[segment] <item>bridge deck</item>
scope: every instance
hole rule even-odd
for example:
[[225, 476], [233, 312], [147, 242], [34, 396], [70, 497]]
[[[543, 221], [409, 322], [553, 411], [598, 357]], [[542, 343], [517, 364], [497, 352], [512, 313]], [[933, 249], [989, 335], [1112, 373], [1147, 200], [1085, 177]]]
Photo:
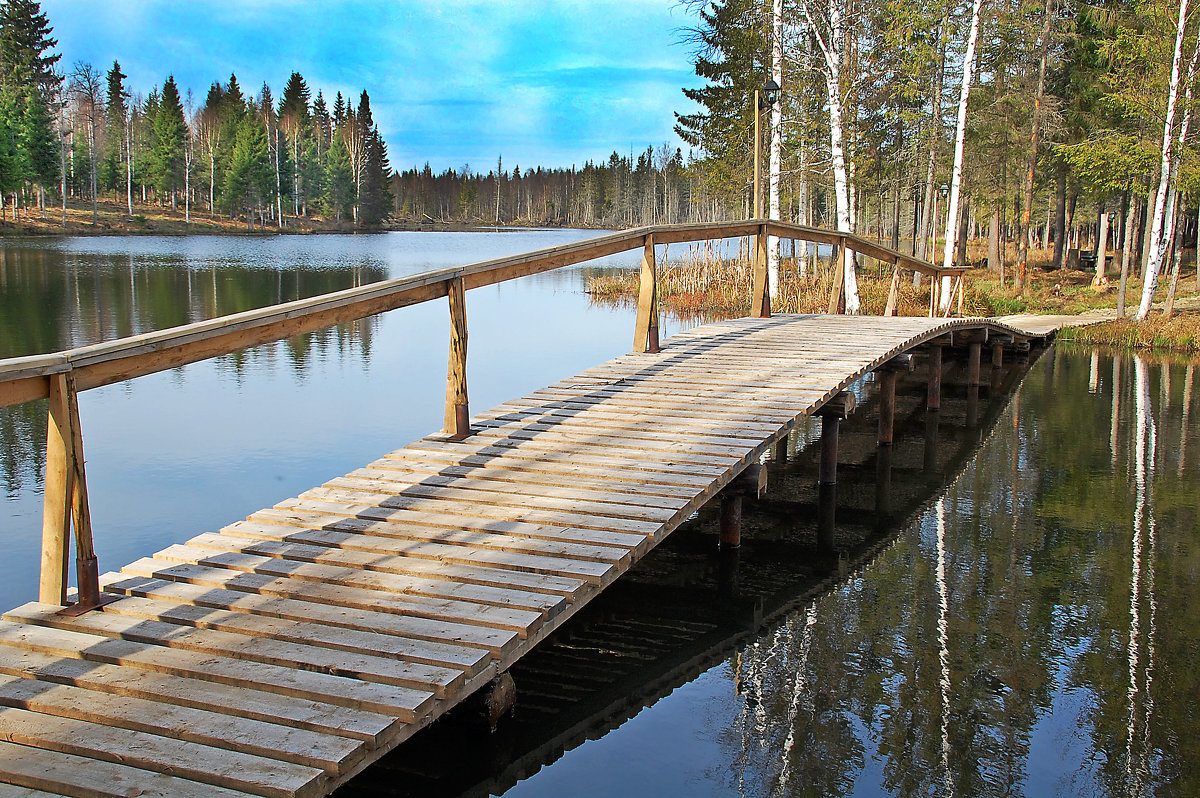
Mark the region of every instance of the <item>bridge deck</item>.
[[212, 534], [203, 534], [101, 578], [105, 592], [121, 597], [99, 610], [72, 618], [35, 602], [13, 609], [0, 622], [0, 797], [37, 795], [310, 796], [326, 794], [504, 670], [593, 597], [811, 413], [855, 379], [907, 348], [956, 328], [1000, 325], [980, 320], [822, 316], [779, 316], [707, 325], [672, 337], [657, 354], [626, 355], [473, 418], [474, 435], [459, 443], [432, 436]]

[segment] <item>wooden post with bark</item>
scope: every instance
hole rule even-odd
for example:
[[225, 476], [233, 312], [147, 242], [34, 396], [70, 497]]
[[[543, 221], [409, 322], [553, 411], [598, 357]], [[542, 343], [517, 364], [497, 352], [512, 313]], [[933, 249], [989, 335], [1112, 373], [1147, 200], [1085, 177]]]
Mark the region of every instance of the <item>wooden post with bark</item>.
[[751, 317], [768, 318], [772, 315], [767, 257], [768, 239], [768, 226], [764, 224], [759, 226], [758, 233], [754, 236], [753, 257], [753, 267], [751, 309]]
[[657, 297], [657, 274], [653, 234], [645, 236], [640, 278], [639, 297], [633, 347], [634, 353], [655, 353], [659, 351], [659, 317]]
[[39, 602], [63, 606], [67, 604], [68, 563], [72, 526], [75, 535], [79, 594], [78, 607], [86, 609], [96, 606], [99, 600], [97, 559], [94, 552], [86, 483], [81, 429], [75, 383], [70, 371], [49, 375], [49, 401]]
[[461, 440], [470, 435], [467, 381], [467, 327], [465, 307], [465, 288], [463, 279], [459, 277], [448, 281], [448, 294], [451, 326], [444, 430], [453, 440]]

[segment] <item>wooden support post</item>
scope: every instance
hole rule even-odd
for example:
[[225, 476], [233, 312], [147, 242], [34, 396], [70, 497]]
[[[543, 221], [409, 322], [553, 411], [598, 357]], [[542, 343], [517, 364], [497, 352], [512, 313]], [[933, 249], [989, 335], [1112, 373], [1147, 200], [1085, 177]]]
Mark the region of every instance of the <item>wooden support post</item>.
[[942, 351], [942, 344], [936, 339], [928, 343], [927, 382], [927, 411], [940, 411], [941, 403]]
[[842, 309], [843, 290], [845, 278], [845, 249], [846, 239], [841, 237], [837, 246], [833, 276], [830, 293], [830, 298], [827, 312], [832, 315], [840, 313]]
[[964, 314], [964, 303], [965, 281], [965, 274], [960, 274], [958, 282], [958, 316], [961, 318]]
[[734, 492], [721, 493], [720, 502], [720, 533], [719, 544], [722, 549], [737, 548], [741, 546], [742, 516], [742, 497], [740, 493]]
[[981, 384], [981, 351], [982, 343], [977, 340], [972, 340], [968, 346], [968, 386], [977, 387]]
[[936, 273], [930, 279], [930, 296], [928, 317], [933, 318], [936, 314], [936, 306], [939, 277]]
[[900, 276], [900, 261], [898, 257], [894, 261], [894, 265], [891, 284], [885, 310], [883, 316], [894, 316], [898, 315], [898, 296]]
[[999, 370], [1003, 368], [1003, 362], [1004, 342], [994, 342], [992, 345], [992, 366], [993, 370]]
[[766, 225], [760, 225], [757, 234], [754, 238], [751, 309], [751, 317], [769, 318], [772, 314], [767, 257], [768, 239]]
[[69, 372], [49, 376], [49, 403], [41, 563], [39, 602], [66, 606], [67, 566], [72, 525], [75, 531], [79, 600], [76, 606], [84, 610], [99, 606], [98, 568], [93, 543], [87, 492], [81, 429], [77, 397], [73, 375]]
[[745, 496], [760, 498], [766, 491], [768, 472], [761, 464], [755, 463], [746, 467], [720, 494], [721, 507], [720, 526], [720, 548], [725, 549], [738, 548], [741, 544], [742, 518], [742, 501]]
[[657, 271], [653, 235], [646, 235], [641, 268], [639, 297], [633, 348], [634, 353], [656, 353], [660, 351], [659, 340], [659, 315], [657, 299]]
[[898, 374], [902, 371], [913, 371], [913, 357], [909, 354], [905, 353], [897, 355], [874, 370], [880, 386], [879, 401], [879, 416], [878, 445], [883, 446], [890, 446], [893, 441], [893, 434], [895, 407], [895, 387]]
[[880, 381], [879, 416], [878, 421], [878, 446], [890, 446], [893, 442], [893, 434], [895, 407], [895, 387], [898, 374], [892, 370], [886, 370], [878, 374]]
[[467, 381], [467, 327], [465, 307], [465, 292], [462, 277], [449, 281], [448, 293], [451, 327], [444, 431], [454, 440], [462, 440], [470, 435]]
[[832, 398], [815, 412], [822, 418], [821, 447], [818, 482], [822, 484], [835, 484], [838, 452], [838, 434], [840, 421], [852, 413], [856, 404], [854, 394], [843, 391]]

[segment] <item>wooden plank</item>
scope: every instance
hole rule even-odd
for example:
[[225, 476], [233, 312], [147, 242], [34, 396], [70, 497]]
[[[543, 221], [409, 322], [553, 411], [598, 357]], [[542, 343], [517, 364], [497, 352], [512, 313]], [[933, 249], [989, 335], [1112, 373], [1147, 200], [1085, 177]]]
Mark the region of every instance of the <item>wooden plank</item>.
[[183, 606], [192, 606], [293, 622], [314, 622], [325, 628], [341, 629], [400, 638], [400, 643], [380, 645], [380, 652], [410, 640], [420, 643], [419, 649], [433, 659], [466, 668], [474, 675], [475, 657], [485, 653], [493, 659], [504, 658], [512, 653], [518, 641], [514, 632], [436, 619], [359, 609], [347, 609], [316, 602], [274, 597], [218, 588], [122, 574], [107, 574], [100, 579], [106, 591], [127, 595], [157, 599]]
[[0, 781], [77, 798], [127, 798], [132, 795], [141, 798], [239, 798], [247, 793], [89, 758], [0, 741]]
[[275, 526], [290, 526], [307, 531], [388, 537], [411, 540], [427, 540], [516, 551], [538, 551], [553, 554], [562, 546], [561, 555], [580, 560], [627, 563], [631, 552], [646, 547], [646, 537], [639, 535], [481, 519], [464, 519], [459, 516], [422, 513], [405, 513], [403, 518], [394, 521], [395, 513], [377, 508], [326, 502], [292, 501], [285, 503], [287, 509], [270, 509], [258, 511], [249, 517], [249, 521]]
[[694, 495], [694, 490], [674, 492], [669, 496], [646, 492], [639, 483], [614, 481], [601, 483], [572, 479], [532, 479], [527, 475], [508, 480], [491, 479], [487, 473], [456, 476], [433, 473], [416, 473], [393, 468], [379, 468], [367, 467], [350, 472], [343, 479], [363, 485], [398, 491], [417, 487], [477, 491], [491, 495], [499, 493], [525, 497], [536, 496], [582, 502], [600, 502], [666, 509], [674, 513]]
[[460, 480], [470, 484], [482, 482], [511, 486], [515, 490], [527, 485], [560, 486], [564, 481], [581, 490], [600, 491], [614, 491], [618, 493], [637, 493], [642, 496], [656, 496], [688, 499], [695, 489], [684, 486], [632, 480], [625, 475], [577, 466], [567, 475], [544, 469], [510, 468], [501, 463], [452, 465], [415, 459], [403, 461], [384, 458], [371, 463], [360, 470], [363, 474], [377, 478], [421, 480], [431, 484], [453, 484]]
[[175, 564], [146, 557], [122, 568], [122, 574], [190, 583], [205, 586], [299, 600], [359, 610], [370, 610], [514, 632], [523, 638], [541, 625], [542, 613], [527, 610], [483, 605], [472, 602], [430, 598], [413, 595], [397, 595], [378, 590], [317, 581], [309, 581], [202, 565]]
[[10, 676], [0, 676], [0, 706], [85, 721], [121, 729], [128, 729], [241, 752], [320, 769], [332, 774], [344, 773], [361, 759], [365, 749], [361, 741], [227, 714], [133, 697], [98, 692], [71, 685]]
[[95, 762], [108, 762], [270, 798], [307, 798], [321, 793], [326, 781], [324, 771], [229, 749], [219, 749], [206, 745], [129, 729], [112, 729], [102, 725], [76, 719], [42, 714], [14, 708], [0, 708], [0, 723], [5, 741], [44, 750], [85, 757]]
[[[309, 699], [351, 708], [392, 715], [408, 722], [415, 721], [431, 709], [435, 697], [431, 692], [374, 684], [358, 680], [256, 662], [251, 663], [228, 658], [124, 640], [112, 639], [98, 635], [2, 620], [0, 624], [0, 646], [35, 651], [52, 655], [125, 666], [238, 686], [251, 686], [262, 691]], [[52, 605], [38, 605], [49, 616], [58, 610]]]
[[[58, 794], [10, 784], [0, 781], [0, 798], [59, 798]], [[0, 770], [0, 779], [3, 779], [3, 772]]]
[[553, 617], [567, 605], [566, 596], [438, 579], [428, 579], [378, 571], [362, 571], [352, 568], [277, 558], [238, 552], [176, 545], [155, 554], [154, 559], [168, 563], [197, 564], [237, 571], [290, 578], [295, 580], [319, 582], [436, 599], [448, 598], [503, 608], [518, 608]]
[[26, 605], [5, 613], [4, 619], [9, 621], [136, 642], [185, 651], [212, 654], [233, 659], [331, 675], [364, 682], [408, 688], [422, 693], [429, 692], [441, 698], [465, 684], [465, 673], [460, 669], [403, 661], [374, 655], [332, 650], [314, 645], [156, 620], [105, 610], [74, 616], [68, 616], [45, 611], [45, 605]]
[[359, 654], [425, 664], [463, 672], [469, 677], [477, 675], [490, 663], [491, 657], [487, 651], [451, 645], [424, 643], [411, 639], [369, 631], [347, 629], [342, 627], [260, 616], [139, 597], [127, 597], [104, 608], [106, 613], [189, 626], [201, 629], [211, 629], [279, 640]]
[[483, 532], [524, 536], [533, 539], [542, 538], [611, 547], [634, 553], [645, 551], [650, 546], [650, 538], [645, 534], [581, 528], [558, 524], [542, 524], [494, 518], [467, 517], [450, 512], [442, 513], [425, 511], [388, 509], [362, 503], [309, 499], [293, 499], [282, 502], [274, 508], [257, 512], [248, 520], [310, 528], [313, 514], [341, 517], [338, 522], [324, 522], [320, 528], [366, 531], [387, 536], [423, 538], [426, 534], [439, 535], [460, 531], [464, 533]]
[[645, 501], [630, 501], [628, 497], [617, 497], [612, 490], [599, 497], [564, 486], [556, 490], [547, 488], [517, 491], [505, 486], [476, 485], [460, 487], [456, 485], [430, 485], [418, 480], [405, 482], [399, 479], [377, 478], [352, 474], [325, 482], [325, 487], [399, 497], [420, 497], [466, 501], [505, 506], [516, 504], [554, 511], [568, 509], [572, 512], [609, 517], [661, 521], [673, 516], [684, 503], [684, 499], [666, 499], [659, 497], [647, 497]]
[[286, 729], [311, 731], [321, 735], [351, 739], [374, 746], [384, 742], [401, 722], [391, 716], [338, 706], [324, 702], [261, 691], [252, 687], [229, 685], [168, 674], [26, 650], [10, 649], [0, 659], [0, 673], [38, 682], [71, 685], [111, 696], [133, 697], [172, 706], [186, 707], [278, 725]]
[[426, 512], [460, 514], [464, 516], [557, 525], [609, 531], [639, 533], [649, 536], [655, 535], [661, 528], [660, 521], [649, 521], [604, 514], [533, 508], [522, 509], [519, 504], [505, 505], [492, 505], [474, 502], [470, 497], [457, 500], [435, 497], [411, 497], [375, 492], [338, 488], [315, 488], [301, 494], [299, 498], [369, 505], [399, 512], [412, 510]]
[[484, 447], [473, 447], [463, 451], [445, 450], [443, 441], [421, 440], [386, 455], [384, 460], [409, 464], [419, 463], [427, 466], [442, 463], [446, 465], [509, 469], [515, 471], [549, 472], [564, 475], [579, 474], [601, 478], [630, 479], [657, 485], [666, 485], [676, 487], [703, 487], [725, 469], [704, 469], [708, 474], [696, 473], [699, 469], [669, 462], [670, 457], [658, 462], [629, 460], [585, 453], [574, 453], [573, 458], [551, 452], [524, 452], [510, 448]]
[[395, 573], [419, 573], [445, 579], [461, 579], [472, 583], [518, 587], [565, 596], [574, 602], [585, 582], [607, 584], [615, 575], [617, 561], [575, 560], [542, 552], [530, 553], [452, 545], [324, 531], [299, 532], [289, 527], [275, 527], [247, 521], [226, 527], [220, 535], [202, 535], [187, 541], [190, 545], [243, 551], [248, 553]]

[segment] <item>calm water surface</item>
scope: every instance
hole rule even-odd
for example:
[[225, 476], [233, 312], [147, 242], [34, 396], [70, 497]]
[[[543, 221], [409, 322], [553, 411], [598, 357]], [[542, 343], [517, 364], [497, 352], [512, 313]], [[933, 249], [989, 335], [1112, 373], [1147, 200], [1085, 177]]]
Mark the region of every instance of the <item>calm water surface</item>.
[[[1190, 796], [1200, 794], [1200, 630], [1199, 427], [1194, 419], [1197, 364], [1057, 348], [984, 390], [978, 402], [951, 377], [937, 426], [920, 409], [920, 376], [902, 382], [896, 450], [881, 462], [873, 446], [873, 385], [861, 384], [863, 410], [845, 426], [839, 490], [839, 556], [820, 554], [814, 545], [815, 424], [794, 434], [787, 460], [772, 464], [772, 492], [747, 510], [747, 534], [737, 565], [714, 556], [715, 518], [706, 510], [516, 668], [518, 710], [494, 735], [475, 730], [466, 714], [435, 725], [343, 790], [340, 795], [611, 795]], [[228, 522], [354, 468], [440, 426], [448, 328], [444, 301], [81, 395], [98, 555], [108, 569]], [[588, 234], [559, 231], [503, 234], [414, 234], [266, 239], [116, 238], [6, 245], [0, 274], [0, 355], [47, 351], [403, 274], [561, 242]], [[590, 304], [576, 269], [469, 293], [472, 406], [480, 410], [628, 350], [633, 313]], [[35, 595], [44, 407], [0, 410], [0, 473], [6, 497], [0, 517], [0, 603], [10, 607]], [[892, 489], [875, 491], [883, 473]]]

